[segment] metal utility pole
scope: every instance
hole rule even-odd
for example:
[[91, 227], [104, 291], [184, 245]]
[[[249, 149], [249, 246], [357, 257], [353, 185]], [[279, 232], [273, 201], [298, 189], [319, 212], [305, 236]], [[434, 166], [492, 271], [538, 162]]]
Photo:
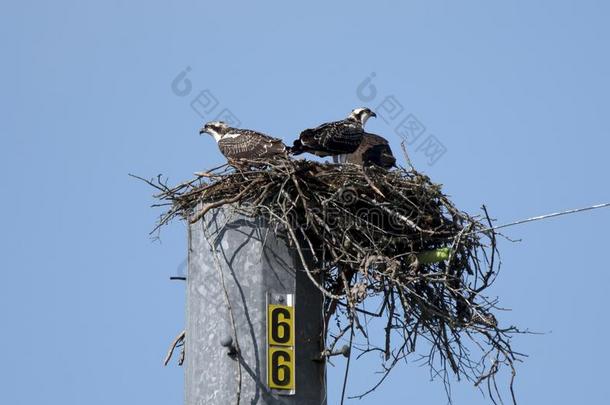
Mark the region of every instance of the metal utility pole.
[[325, 363], [318, 359], [323, 348], [321, 340], [323, 325], [322, 313], [323, 297], [306, 275], [296, 255], [263, 221], [229, 213], [230, 209], [218, 209], [210, 212], [198, 222], [190, 225], [187, 288], [185, 367], [185, 405], [220, 405], [235, 404], [238, 396], [241, 404], [260, 404], [313, 405], [326, 404], [326, 388]]

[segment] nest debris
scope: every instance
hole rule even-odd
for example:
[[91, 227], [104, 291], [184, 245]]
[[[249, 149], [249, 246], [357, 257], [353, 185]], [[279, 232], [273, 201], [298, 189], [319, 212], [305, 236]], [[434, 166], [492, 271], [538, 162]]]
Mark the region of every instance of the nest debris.
[[[442, 378], [448, 393], [450, 372], [458, 378], [464, 377], [480, 387], [486, 387], [492, 401], [501, 398], [495, 377], [503, 364], [510, 373], [510, 397], [516, 402], [513, 390], [516, 363], [522, 355], [513, 351], [510, 342], [512, 335], [520, 332], [515, 326], [501, 328], [496, 319], [497, 301], [485, 295], [497, 276], [500, 266], [496, 244], [497, 235], [485, 208], [481, 217], [473, 217], [457, 209], [441, 189], [422, 173], [401, 168], [389, 171], [375, 167], [363, 167], [350, 164], [325, 164], [304, 160], [279, 159], [271, 162], [255, 162], [237, 168], [225, 166], [206, 173], [191, 181], [170, 187], [159, 178], [147, 182], [161, 191], [155, 196], [167, 210], [161, 217], [157, 229], [177, 217], [196, 222], [212, 209], [228, 206], [243, 214], [264, 219], [296, 249], [304, 269], [325, 297], [326, 345], [330, 353], [341, 340], [356, 338], [352, 346], [361, 356], [372, 353], [381, 356], [382, 376], [373, 387], [355, 398], [360, 398], [377, 388], [397, 363], [424, 346], [426, 352], [417, 359], [430, 365], [431, 376]], [[367, 331], [377, 321], [383, 331], [383, 340], [375, 343]], [[365, 310], [374, 306], [377, 311]]]

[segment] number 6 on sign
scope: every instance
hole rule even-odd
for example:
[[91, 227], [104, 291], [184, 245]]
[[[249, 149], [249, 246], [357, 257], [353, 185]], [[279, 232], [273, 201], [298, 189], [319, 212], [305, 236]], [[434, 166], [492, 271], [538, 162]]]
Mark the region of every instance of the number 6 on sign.
[[294, 390], [294, 352], [292, 348], [274, 347], [269, 347], [269, 374], [268, 379], [270, 388], [281, 390]]
[[294, 328], [295, 324], [294, 313], [294, 303], [292, 294], [269, 294], [267, 314], [267, 353], [268, 383], [269, 388], [281, 395], [293, 395], [295, 392], [295, 345]]
[[269, 334], [268, 339], [268, 344], [272, 346], [278, 345], [279, 346], [293, 346], [293, 320], [294, 308], [289, 306], [277, 305], [269, 305], [268, 313], [269, 321], [269, 326], [268, 330]]

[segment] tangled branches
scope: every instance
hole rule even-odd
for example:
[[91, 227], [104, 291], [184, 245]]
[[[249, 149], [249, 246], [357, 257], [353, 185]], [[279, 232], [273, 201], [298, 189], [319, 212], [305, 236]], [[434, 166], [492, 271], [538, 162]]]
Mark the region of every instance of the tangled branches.
[[[178, 216], [195, 223], [209, 210], [226, 205], [243, 214], [263, 219], [294, 247], [307, 274], [325, 296], [325, 318], [330, 331], [326, 335], [328, 349], [332, 351], [339, 341], [355, 335], [361, 340], [353, 346], [360, 356], [372, 353], [380, 355], [384, 371], [379, 383], [359, 397], [375, 389], [399, 361], [425, 347], [425, 354], [419, 358], [428, 363], [434, 376], [440, 376], [447, 385], [451, 374], [472, 380], [477, 386], [485, 384], [493, 402], [500, 395], [494, 380], [502, 364], [511, 372], [510, 391], [514, 402], [512, 386], [515, 372], [514, 363], [522, 356], [513, 351], [510, 344], [511, 334], [519, 332], [515, 327], [501, 328], [494, 315], [497, 302], [484, 295], [496, 278], [499, 268], [495, 234], [486, 211], [480, 219], [459, 211], [428, 177], [413, 170], [397, 169], [389, 172], [380, 168], [324, 164], [303, 160], [281, 160], [269, 163], [255, 162], [249, 168], [216, 170], [172, 188], [159, 181], [149, 182], [161, 191], [157, 196], [170, 209], [160, 218], [159, 227]], [[367, 331], [374, 322], [379, 322], [383, 340], [375, 343]]]

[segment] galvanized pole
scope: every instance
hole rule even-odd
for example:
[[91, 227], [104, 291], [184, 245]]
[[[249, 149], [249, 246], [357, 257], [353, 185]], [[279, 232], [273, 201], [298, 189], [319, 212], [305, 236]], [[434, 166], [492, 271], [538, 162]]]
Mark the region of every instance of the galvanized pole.
[[323, 297], [306, 275], [294, 251], [262, 221], [234, 214], [228, 208], [215, 210], [190, 227], [187, 291], [185, 370], [185, 405], [220, 405], [235, 404], [238, 396], [241, 404], [260, 404], [313, 405], [326, 404], [325, 363], [318, 359], [323, 348], [321, 340], [323, 324], [322, 313]]

